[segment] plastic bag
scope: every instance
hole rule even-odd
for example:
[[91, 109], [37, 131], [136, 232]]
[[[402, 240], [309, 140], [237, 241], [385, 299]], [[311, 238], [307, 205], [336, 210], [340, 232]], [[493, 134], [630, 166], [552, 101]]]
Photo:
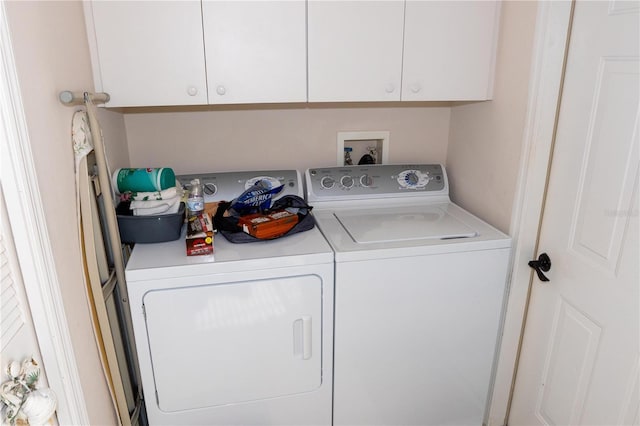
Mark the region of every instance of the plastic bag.
[[258, 181], [251, 187], [246, 190], [239, 196], [231, 202], [229, 208], [234, 215], [244, 215], [257, 212], [261, 212], [269, 208], [273, 197], [282, 191], [284, 184], [273, 188], [266, 182], [262, 181]]

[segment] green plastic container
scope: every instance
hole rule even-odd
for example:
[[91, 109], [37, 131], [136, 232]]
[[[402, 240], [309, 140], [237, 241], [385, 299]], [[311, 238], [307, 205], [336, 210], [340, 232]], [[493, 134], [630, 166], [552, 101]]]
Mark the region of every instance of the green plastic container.
[[120, 168], [115, 171], [112, 178], [113, 187], [117, 193], [121, 194], [127, 192], [150, 192], [161, 191], [176, 186], [176, 180], [174, 171], [170, 168]]

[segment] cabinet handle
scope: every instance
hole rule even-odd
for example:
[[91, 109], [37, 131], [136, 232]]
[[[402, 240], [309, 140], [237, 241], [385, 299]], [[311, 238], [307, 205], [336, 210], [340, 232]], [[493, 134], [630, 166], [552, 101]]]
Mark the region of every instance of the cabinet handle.
[[217, 94], [223, 96], [221, 95], [225, 95], [226, 91], [226, 88], [224, 86], [220, 85], [218, 87], [217, 85], [216, 92]]
[[390, 83], [385, 88], [385, 92], [389, 94], [393, 93], [395, 89], [395, 87], [394, 85]]
[[421, 87], [420, 84], [416, 83], [410, 86], [411, 93], [417, 93], [421, 91]]
[[188, 95], [192, 96], [196, 96], [198, 92], [198, 89], [194, 86], [189, 86], [187, 90]]

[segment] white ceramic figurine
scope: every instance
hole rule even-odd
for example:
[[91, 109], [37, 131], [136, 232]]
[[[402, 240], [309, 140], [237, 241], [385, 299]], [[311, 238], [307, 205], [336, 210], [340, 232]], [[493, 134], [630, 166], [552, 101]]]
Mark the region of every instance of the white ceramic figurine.
[[15, 360], [7, 366], [7, 374], [10, 379], [0, 385], [0, 401], [4, 406], [3, 423], [14, 424], [20, 420], [27, 421], [30, 426], [44, 425], [49, 422], [55, 411], [57, 404], [56, 396], [52, 390], [48, 388], [38, 389], [37, 384], [40, 374], [40, 369], [36, 361], [32, 358], [25, 358], [21, 364]]

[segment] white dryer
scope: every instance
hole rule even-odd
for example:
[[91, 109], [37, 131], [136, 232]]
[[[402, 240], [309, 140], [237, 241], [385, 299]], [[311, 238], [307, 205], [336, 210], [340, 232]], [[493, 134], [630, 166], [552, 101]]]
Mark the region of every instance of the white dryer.
[[306, 173], [308, 203], [312, 204], [318, 225], [335, 252], [334, 385], [334, 425], [482, 425], [485, 418], [501, 324], [510, 248], [510, 238], [452, 203], [448, 195], [448, 182], [444, 168], [439, 165], [366, 165], [360, 166], [309, 169]]
[[[184, 236], [173, 242], [136, 245], [126, 267], [127, 283], [147, 414], [151, 425], [331, 425], [333, 284], [333, 253], [318, 228], [278, 240], [245, 244], [231, 244], [220, 235], [215, 238], [213, 256], [186, 257]], [[284, 184], [286, 194], [302, 195], [300, 174], [294, 170], [285, 171], [220, 173], [196, 176], [204, 183], [206, 201], [231, 200], [258, 179]], [[187, 183], [196, 175], [177, 177]]]

